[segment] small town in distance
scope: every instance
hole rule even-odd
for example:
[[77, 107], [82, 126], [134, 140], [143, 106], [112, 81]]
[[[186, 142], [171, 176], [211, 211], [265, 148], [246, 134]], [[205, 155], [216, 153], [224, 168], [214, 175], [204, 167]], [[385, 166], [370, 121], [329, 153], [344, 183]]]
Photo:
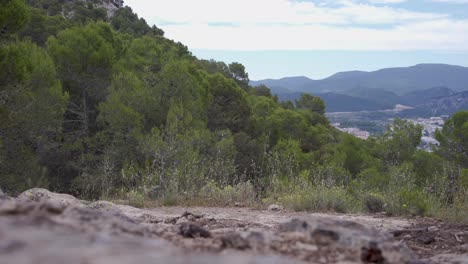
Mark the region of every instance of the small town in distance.
[[[410, 119], [406, 119], [413, 123], [422, 126], [421, 144], [418, 148], [431, 152], [441, 144], [436, 140], [435, 135], [436, 131], [442, 129], [446, 121], [450, 117], [447, 115], [443, 115], [439, 117], [422, 118]], [[350, 134], [358, 138], [365, 139], [365, 140], [372, 136], [370, 132], [361, 129], [356, 127], [341, 127], [341, 123], [333, 123], [332, 126], [342, 131]], [[388, 119], [390, 125], [393, 120], [392, 119]]]

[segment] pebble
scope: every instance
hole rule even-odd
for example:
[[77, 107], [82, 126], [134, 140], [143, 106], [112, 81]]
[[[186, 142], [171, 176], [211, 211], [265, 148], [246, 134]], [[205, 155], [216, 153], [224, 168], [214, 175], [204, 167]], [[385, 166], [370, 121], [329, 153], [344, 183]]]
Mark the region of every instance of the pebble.
[[280, 211], [284, 210], [284, 207], [280, 205], [273, 204], [269, 206], [268, 205], [268, 210], [271, 211]]
[[178, 225], [185, 224], [190, 222], [191, 221], [186, 218], [182, 217], [180, 218], [176, 221], [177, 226]]

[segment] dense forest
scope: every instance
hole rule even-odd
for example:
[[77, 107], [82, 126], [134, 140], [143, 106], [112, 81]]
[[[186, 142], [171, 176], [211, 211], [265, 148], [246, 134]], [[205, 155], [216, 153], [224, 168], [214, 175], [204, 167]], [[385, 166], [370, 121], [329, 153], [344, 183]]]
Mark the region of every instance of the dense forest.
[[384, 135], [364, 141], [334, 129], [324, 115], [325, 105], [320, 98], [305, 94], [294, 102], [279, 102], [266, 86], [250, 87], [248, 74], [242, 64], [196, 59], [184, 45], [165, 38], [163, 30], [149, 25], [128, 7], [116, 7], [111, 14], [104, 4], [111, 5], [114, 1], [18, 0], [0, 0], [0, 188], [13, 195], [32, 187], [42, 187], [91, 199], [127, 199], [137, 206], [152, 200], [164, 205], [187, 204], [230, 206], [239, 203], [250, 205], [265, 203], [279, 203], [291, 209], [348, 212], [386, 212], [390, 214], [426, 215], [463, 220], [468, 209], [468, 111], [461, 111], [452, 116], [437, 136], [442, 146], [434, 153], [418, 150], [422, 128], [408, 121], [396, 119]]

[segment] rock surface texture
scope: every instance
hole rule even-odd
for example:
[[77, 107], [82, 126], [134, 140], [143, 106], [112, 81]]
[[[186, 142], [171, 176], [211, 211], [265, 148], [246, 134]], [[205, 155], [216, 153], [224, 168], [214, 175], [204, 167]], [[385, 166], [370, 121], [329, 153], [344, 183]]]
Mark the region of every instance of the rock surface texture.
[[[94, 263], [240, 263], [421, 263], [468, 263], [467, 246], [468, 238], [467, 225], [450, 226], [453, 238], [442, 231], [447, 229], [444, 223], [424, 219], [417, 225], [406, 220], [381, 218], [374, 216], [354, 216], [262, 211], [243, 208], [189, 208], [158, 208], [147, 210], [102, 201], [91, 203], [79, 200], [69, 195], [53, 193], [43, 189], [33, 189], [22, 194], [16, 199], [0, 199], [0, 264], [13, 263], [17, 264]], [[442, 251], [432, 248], [448, 246]], [[441, 244], [449, 240], [451, 244]]]

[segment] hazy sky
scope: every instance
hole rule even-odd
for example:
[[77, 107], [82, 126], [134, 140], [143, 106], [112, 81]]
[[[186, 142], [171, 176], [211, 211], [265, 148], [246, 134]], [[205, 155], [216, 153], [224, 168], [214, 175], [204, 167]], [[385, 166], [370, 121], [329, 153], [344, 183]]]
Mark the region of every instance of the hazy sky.
[[179, 41], [188, 46], [193, 53], [200, 58], [221, 60], [227, 62], [238, 61], [246, 66], [251, 79], [275, 78], [304, 75], [316, 79], [326, 77], [338, 71], [353, 70], [374, 70], [387, 67], [406, 66], [427, 62], [455, 64], [468, 66], [468, 0], [309, 0], [125, 0], [126, 4], [133, 8], [135, 12], [146, 19], [149, 24], [155, 24], [166, 32], [166, 37]]

